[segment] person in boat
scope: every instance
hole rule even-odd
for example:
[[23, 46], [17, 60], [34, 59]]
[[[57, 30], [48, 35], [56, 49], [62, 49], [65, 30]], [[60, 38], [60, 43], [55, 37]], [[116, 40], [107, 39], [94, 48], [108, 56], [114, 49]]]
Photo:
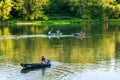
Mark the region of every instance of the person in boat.
[[60, 34], [60, 30], [59, 29], [55, 32], [58, 34]]
[[80, 37], [85, 38], [85, 33], [81, 32], [80, 33]]
[[42, 64], [45, 64], [46, 62], [46, 60], [44, 56], [42, 56], [41, 61]]
[[48, 35], [51, 35], [53, 31], [52, 27], [51, 29], [48, 33]]
[[64, 33], [61, 33], [61, 31], [59, 29], [55, 32], [60, 35]]
[[50, 64], [50, 60], [47, 60], [47, 64]]
[[48, 33], [48, 35], [51, 35], [52, 31], [50, 30]]

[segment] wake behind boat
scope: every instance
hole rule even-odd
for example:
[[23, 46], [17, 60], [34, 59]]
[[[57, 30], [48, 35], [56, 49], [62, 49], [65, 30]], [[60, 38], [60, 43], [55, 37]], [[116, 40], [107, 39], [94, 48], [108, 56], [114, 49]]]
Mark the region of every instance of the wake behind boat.
[[46, 37], [51, 38], [64, 37], [73, 37], [75, 35], [64, 35], [61, 33], [59, 34], [55, 33], [51, 33], [53, 34], [48, 34], [43, 37]]
[[14, 35], [4, 36], [0, 36], [0, 40], [5, 39], [16, 39], [29, 38], [39, 37], [43, 38], [54, 37], [73, 37], [73, 35], [53, 35], [41, 34], [37, 34], [35, 35]]

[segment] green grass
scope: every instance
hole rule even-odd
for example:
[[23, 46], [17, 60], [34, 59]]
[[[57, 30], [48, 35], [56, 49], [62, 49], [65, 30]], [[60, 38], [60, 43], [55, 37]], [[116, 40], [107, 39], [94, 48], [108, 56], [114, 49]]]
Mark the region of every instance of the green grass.
[[106, 22], [120, 22], [120, 19], [111, 19]]
[[[99, 23], [103, 22], [102, 23], [105, 21], [101, 21], [91, 20], [92, 21], [87, 20], [83, 20], [75, 18], [71, 18], [73, 19], [60, 19], [46, 20], [38, 20], [32, 21], [26, 20], [22, 20], [18, 19], [20, 20], [16, 19], [8, 20], [2, 22], [1, 20], [0, 23], [0, 24], [4, 23], [10, 25], [15, 25], [17, 22], [17, 25], [61, 25], [75, 23], [88, 23], [89, 22], [96, 23], [100, 22]], [[111, 19], [106, 21], [104, 22], [120, 22], [120, 19]]]
[[[84, 20], [76, 19], [69, 20], [62, 19], [58, 20], [41, 20], [33, 21], [19, 20], [11, 20], [3, 21], [7, 24], [16, 24], [17, 22], [17, 25], [40, 25], [49, 24], [54, 25], [65, 24], [78, 23], [86, 23], [88, 21]], [[0, 21], [0, 23], [1, 23], [1, 22]]]

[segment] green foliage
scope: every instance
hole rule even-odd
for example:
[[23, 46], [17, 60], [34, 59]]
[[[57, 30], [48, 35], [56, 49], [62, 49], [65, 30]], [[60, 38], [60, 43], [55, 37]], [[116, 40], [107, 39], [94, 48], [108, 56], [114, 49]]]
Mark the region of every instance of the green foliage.
[[27, 10], [25, 8], [24, 4], [24, 0], [13, 0], [14, 4], [13, 8], [11, 12], [11, 14], [13, 17], [14, 18], [19, 18], [26, 19], [27, 14]]
[[0, 3], [0, 19], [3, 20], [8, 19], [10, 14], [10, 12], [12, 9], [13, 5], [11, 0], [1, 0]]
[[120, 16], [120, 6], [119, 8], [120, 4], [117, 4], [115, 0], [102, 0], [101, 4], [104, 10], [104, 14], [105, 16], [103, 17], [108, 17], [108, 19], [113, 19], [111, 18], [115, 19], [118, 19]]
[[102, 20], [100, 19], [104, 20], [110, 18], [110, 19], [113, 18], [119, 18], [120, 17], [120, 13], [119, 9], [120, 11], [119, 4], [117, 4], [115, 0], [69, 0], [69, 3], [71, 11], [73, 11], [76, 15], [77, 13], [77, 16], [83, 19], [98, 19]]
[[[57, 19], [59, 19], [63, 18], [67, 16], [67, 18], [74, 17], [74, 18], [77, 17], [79, 19], [85, 19], [89, 20], [96, 19], [102, 20], [113, 19], [119, 19], [120, 17], [120, 4], [119, 0], [0, 0], [0, 20], [5, 20], [11, 18], [19, 19], [30, 20], [48, 20], [49, 18], [50, 17], [46, 15], [62, 14], [56, 17], [60, 17]], [[56, 19], [55, 15], [54, 18], [55, 19]], [[66, 16], [63, 16], [64, 15]]]
[[47, 0], [14, 0], [14, 6], [12, 11], [11, 14], [14, 18], [20, 18], [28, 20], [32, 20], [43, 19], [47, 20], [46, 15], [45, 17], [43, 8], [47, 6], [48, 6], [48, 2], [50, 1]]
[[83, 17], [81, 16], [85, 16], [85, 11], [87, 10], [83, 10], [87, 8], [86, 4], [86, 0], [69, 0], [69, 2], [70, 10], [73, 11], [74, 14], [77, 14], [75, 15], [81, 18]]
[[[30, 1], [25, 3], [28, 3], [26, 5], [26, 9], [28, 13], [28, 19], [32, 20], [43, 19], [44, 19], [45, 15], [44, 14], [43, 8], [46, 6], [47, 6], [48, 2], [48, 0], [28, 0]], [[45, 19], [46, 19], [46, 18], [45, 17]]]
[[69, 8], [68, 7], [68, 1], [66, 0], [50, 0], [50, 2], [48, 12], [51, 13], [62, 13], [66, 12]]

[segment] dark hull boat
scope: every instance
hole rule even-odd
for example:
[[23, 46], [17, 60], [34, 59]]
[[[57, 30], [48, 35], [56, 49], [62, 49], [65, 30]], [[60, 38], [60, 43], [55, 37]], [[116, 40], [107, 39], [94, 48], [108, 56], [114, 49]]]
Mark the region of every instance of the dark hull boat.
[[44, 64], [38, 63], [21, 63], [20, 65], [25, 68], [39, 68], [46, 67], [50, 67], [52, 65], [49, 63]]

